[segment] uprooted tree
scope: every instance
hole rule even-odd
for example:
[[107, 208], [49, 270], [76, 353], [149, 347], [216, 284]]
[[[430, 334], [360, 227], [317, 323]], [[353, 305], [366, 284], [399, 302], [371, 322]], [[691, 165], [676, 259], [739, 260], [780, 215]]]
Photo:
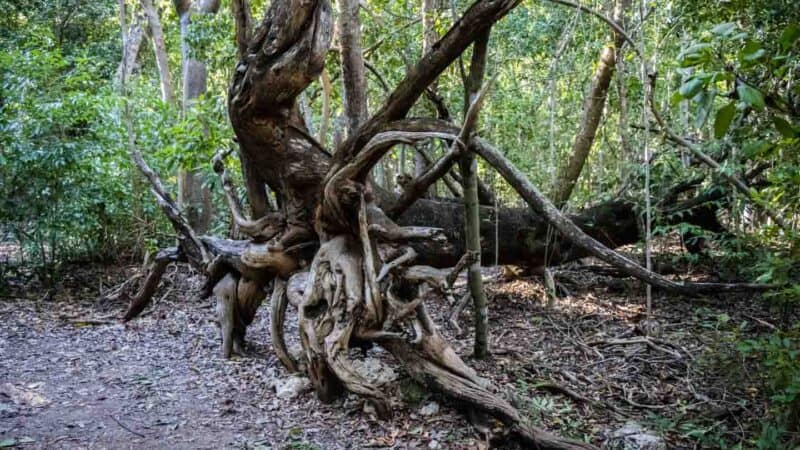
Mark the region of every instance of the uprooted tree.
[[[344, 389], [368, 398], [382, 417], [391, 416], [390, 404], [384, 393], [364, 379], [348, 361], [348, 347], [359, 341], [376, 342], [393, 354], [413, 378], [503, 421], [516, 436], [536, 448], [588, 448], [592, 446], [554, 436], [529, 424], [514, 407], [491, 390], [439, 334], [420, 293], [420, 284], [429, 283], [447, 295], [457, 272], [475, 263], [464, 239], [465, 209], [463, 203], [420, 198], [436, 180], [446, 176], [457, 162], [469, 166], [469, 157], [480, 156], [519, 193], [531, 208], [480, 208], [481, 216], [498, 215], [500, 242], [494, 242], [494, 233], [482, 232], [481, 251], [488, 260], [537, 268], [592, 255], [654, 286], [686, 294], [761, 286], [674, 282], [611, 250], [640, 239], [634, 205], [623, 200], [608, 201], [568, 218], [537, 190], [498, 150], [472, 130], [485, 90], [471, 89], [461, 126], [443, 119], [405, 117], [439, 75], [479, 38], [484, 46], [491, 26], [519, 4], [519, 0], [477, 0], [436, 44], [417, 62], [374, 115], [356, 120], [347, 139], [331, 152], [310, 136], [297, 103], [298, 96], [322, 71], [334, 27], [328, 0], [273, 0], [261, 24], [252, 31], [246, 1], [234, 1], [239, 58], [229, 92], [228, 105], [252, 215], [248, 218], [235, 193], [224, 164], [230, 151], [221, 151], [212, 162], [220, 177], [236, 227], [248, 239], [236, 240], [196, 235], [139, 152], [133, 151], [134, 160], [150, 181], [152, 189], [178, 234], [179, 246], [160, 252], [124, 319], [132, 319], [144, 309], [169, 261], [186, 260], [207, 276], [204, 295], [216, 295], [225, 356], [241, 351], [247, 326], [270, 289], [273, 348], [288, 371], [305, 371], [322, 400], [332, 400]], [[395, 144], [413, 145], [429, 138], [449, 142], [449, 151], [397, 195], [370, 183], [371, 170]], [[679, 202], [679, 194], [693, 189], [697, 183], [678, 186], [658, 206], [666, 211], [687, 211], [683, 218], [707, 228], [720, 227], [712, 210], [704, 205], [717, 194], [705, 193]], [[297, 361], [284, 345], [283, 326], [288, 302], [297, 305], [303, 356]], [[346, 79], [357, 79], [359, 54], [342, 56]], [[360, 51], [356, 35], [340, 51]], [[270, 210], [269, 191], [275, 192], [279, 210]], [[363, 114], [364, 105], [351, 105], [347, 109]], [[364, 101], [351, 94], [346, 102]]]

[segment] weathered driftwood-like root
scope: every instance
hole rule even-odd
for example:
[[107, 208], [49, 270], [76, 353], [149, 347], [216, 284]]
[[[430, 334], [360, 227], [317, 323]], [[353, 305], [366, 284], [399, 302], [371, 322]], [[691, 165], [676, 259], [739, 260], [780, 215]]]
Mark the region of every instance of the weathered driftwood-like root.
[[240, 278], [239, 274], [229, 273], [212, 289], [217, 300], [217, 313], [222, 340], [223, 357], [228, 358], [233, 354], [245, 355], [245, 339], [247, 326], [251, 324], [255, 316], [256, 311], [263, 301], [265, 294], [260, 284], [246, 278]]
[[229, 272], [221, 281], [216, 284], [213, 290], [215, 296], [217, 300], [216, 305], [216, 311], [218, 319], [222, 341], [222, 353], [224, 358], [230, 358], [234, 350], [234, 330], [235, 324], [234, 315], [238, 278]]
[[368, 288], [364, 274], [365, 270], [362, 256], [363, 248], [357, 240], [349, 236], [340, 235], [323, 244], [311, 266], [306, 295], [299, 311], [301, 339], [308, 363], [308, 374], [321, 399], [326, 402], [334, 399], [342, 386], [355, 393], [365, 396], [373, 402], [379, 415], [387, 418], [390, 413], [389, 402], [383, 393], [360, 375], [348, 360], [348, 351], [356, 322], [372, 325], [364, 320]]
[[471, 298], [471, 294], [467, 291], [453, 306], [448, 314], [447, 318], [447, 322], [450, 327], [454, 330], [457, 336], [462, 336], [463, 331], [458, 323], [458, 319], [461, 313], [469, 302]]
[[285, 217], [279, 213], [269, 213], [256, 220], [251, 220], [245, 217], [242, 211], [242, 207], [238, 197], [235, 192], [235, 188], [224, 163], [224, 159], [232, 151], [228, 149], [222, 149], [212, 158], [212, 165], [215, 171], [220, 177], [225, 197], [232, 215], [234, 222], [240, 231], [247, 236], [262, 241], [266, 241], [272, 238], [285, 229], [286, 224]]
[[131, 302], [128, 309], [121, 320], [126, 322], [129, 321], [137, 316], [147, 307], [156, 291], [169, 263], [176, 261], [180, 258], [178, 247], [169, 247], [158, 252], [153, 263], [151, 265], [147, 276], [136, 296]]
[[[511, 404], [489, 391], [488, 382], [477, 375], [475, 371], [465, 364], [448, 343], [439, 335], [418, 294], [419, 285], [430, 281], [430, 270], [412, 269], [389, 271], [378, 285], [381, 291], [375, 299], [381, 301], [384, 318], [383, 323], [375, 323], [373, 313], [367, 313], [367, 300], [371, 290], [367, 280], [370, 275], [364, 261], [365, 246], [363, 240], [351, 235], [337, 235], [322, 245], [312, 264], [300, 313], [301, 340], [308, 363], [307, 371], [321, 399], [328, 402], [336, 397], [342, 388], [365, 397], [374, 404], [378, 414], [383, 417], [391, 416], [390, 400], [376, 387], [356, 371], [349, 359], [348, 352], [352, 339], [375, 340], [397, 357], [413, 377], [425, 384], [498, 418], [527, 445], [537, 448], [566, 449], [586, 449], [595, 447], [555, 436], [530, 425]], [[440, 271], [436, 284], [447, 285], [448, 271]], [[421, 272], [419, 277], [408, 277], [409, 273]], [[362, 215], [361, 232], [367, 228]]]
[[508, 402], [491, 392], [477, 376], [471, 374], [471, 369], [464, 373], [468, 368], [434, 330], [416, 346], [396, 339], [381, 344], [403, 363], [404, 367], [413, 378], [430, 388], [438, 390], [458, 400], [466, 403], [499, 419], [527, 446], [538, 449], [596, 449], [592, 445], [560, 437], [533, 426]]
[[278, 358], [287, 370], [291, 373], [299, 372], [299, 365], [289, 353], [287, 349], [284, 337], [284, 325], [288, 298], [286, 290], [287, 282], [279, 277], [275, 277], [271, 299], [270, 331], [273, 349]]

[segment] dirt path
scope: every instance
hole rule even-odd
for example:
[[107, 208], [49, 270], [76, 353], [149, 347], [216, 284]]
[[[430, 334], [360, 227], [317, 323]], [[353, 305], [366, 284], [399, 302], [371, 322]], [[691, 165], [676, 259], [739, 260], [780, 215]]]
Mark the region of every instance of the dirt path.
[[[453, 411], [443, 413], [429, 426], [422, 417], [412, 418], [413, 411], [401, 411], [399, 424], [379, 422], [362, 413], [361, 401], [353, 397], [325, 406], [307, 389], [294, 399], [278, 399], [271, 385], [288, 376], [269, 352], [268, 320], [262, 317], [251, 329], [249, 340], [256, 343], [252, 356], [227, 362], [219, 357], [218, 331], [211, 320], [213, 312], [209, 302], [180, 304], [180, 310], [161, 304], [154, 313], [129, 326], [114, 324], [90, 325], [78, 319], [64, 319], [66, 308], [70, 317], [94, 317], [106, 313], [72, 304], [20, 302], [5, 303], [0, 319], [0, 442], [25, 444], [25, 448], [254, 448], [343, 449], [393, 441], [392, 432], [400, 424], [406, 445], [420, 448], [437, 439], [471, 436], [468, 425]], [[458, 446], [470, 447], [470, 439], [461, 439]]]
[[[16, 444], [26, 448], [244, 448], [343, 449], [367, 447], [485, 449], [484, 437], [448, 402], [409, 383], [397, 366], [397, 380], [385, 386], [394, 401], [395, 418], [382, 422], [371, 416], [361, 400], [352, 395], [326, 406], [307, 388], [295, 398], [279, 398], [274, 388], [289, 379], [270, 349], [268, 309], [264, 307], [249, 330], [250, 357], [223, 361], [211, 300], [199, 301], [195, 293], [197, 281], [175, 271], [171, 286], [163, 289], [158, 303], [137, 320], [125, 326], [112, 320], [125, 308], [125, 300], [97, 300], [96, 280], [104, 279], [109, 286], [124, 279], [125, 270], [110, 278], [96, 268], [77, 279], [65, 280], [53, 300], [32, 300], [20, 297], [40, 295], [34, 288], [0, 301], [0, 447]], [[753, 374], [733, 364], [721, 371], [713, 365], [731, 350], [726, 339], [736, 333], [755, 335], [765, 329], [750, 317], [769, 317], [748, 295], [697, 302], [657, 295], [658, 338], [653, 345], [640, 341], [643, 316], [640, 286], [628, 281], [602, 279], [566, 271], [558, 277], [571, 292], [548, 309], [539, 283], [532, 279], [489, 282], [492, 357], [484, 362], [469, 361], [471, 338], [443, 330], [459, 353], [533, 421], [555, 431], [603, 445], [611, 433], [630, 420], [637, 421], [666, 439], [670, 448], [712, 447], [695, 430], [713, 430], [712, 442], [736, 443], [756, 429], [763, 405]], [[436, 299], [428, 303], [441, 324], [446, 308]], [[370, 358], [388, 362], [388, 355], [372, 348]], [[297, 331], [287, 330], [290, 348]], [[467, 312], [461, 321], [466, 329], [471, 319]]]

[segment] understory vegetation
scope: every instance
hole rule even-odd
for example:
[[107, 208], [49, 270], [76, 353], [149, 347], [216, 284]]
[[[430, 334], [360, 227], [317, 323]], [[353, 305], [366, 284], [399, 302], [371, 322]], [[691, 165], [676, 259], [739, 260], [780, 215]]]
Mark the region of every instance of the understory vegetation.
[[[497, 286], [484, 295], [480, 267], [501, 266], [514, 276], [539, 280], [546, 305], [572, 294], [558, 267], [587, 267], [620, 272], [631, 297], [647, 303], [636, 333], [660, 337], [659, 316], [685, 298], [691, 327], [706, 328], [707, 350], [686, 365], [687, 377], [715, 377], [751, 401], [700, 420], [689, 405], [647, 410], [641, 423], [655, 431], [701, 448], [800, 449], [800, 10], [795, 0], [496, 1], [507, 5], [478, 18], [484, 0], [365, 0], [309, 1], [311, 13], [285, 0], [158, 1], [0, 0], [0, 299], [30, 291], [47, 300], [58, 293], [67, 274], [81, 264], [150, 267], [155, 291], [167, 263], [187, 264], [207, 280], [198, 295], [232, 302], [230, 318], [220, 312], [226, 356], [244, 344], [244, 331], [262, 300], [288, 295], [305, 352], [300, 360], [275, 352], [290, 372], [306, 373], [322, 399], [328, 380], [373, 402], [379, 417], [384, 406], [380, 390], [347, 378], [346, 358], [326, 347], [332, 339], [375, 341], [398, 359], [410, 374], [436, 380], [405, 396], [414, 405], [433, 387], [449, 395], [478, 378], [469, 373], [453, 387], [425, 371], [443, 359], [456, 374], [465, 366], [418, 308], [423, 285], [472, 312], [476, 360], [493, 351], [480, 334], [482, 320], [492, 338]], [[522, 376], [513, 383], [522, 420], [498, 406], [509, 432], [538, 443], [538, 427], [552, 429], [585, 445], [601, 444], [566, 399], [540, 394], [543, 388]], [[762, 307], [767, 316], [743, 320], [703, 305], [725, 303], [728, 295]], [[365, 305], [337, 304], [335, 296], [350, 285], [348, 257], [356, 267]], [[303, 301], [292, 303], [292, 275], [311, 270]], [[143, 287], [135, 297], [125, 321], [140, 314], [153, 294]], [[457, 27], [471, 13], [487, 26], [475, 36]], [[737, 425], [737, 411], [753, 408], [765, 412], [760, 421]], [[462, 300], [453, 296], [454, 280], [462, 269], [468, 273]], [[459, 268], [450, 274], [426, 272], [410, 281], [414, 267]], [[450, 164], [427, 183], [417, 183], [445, 160]], [[425, 78], [425, 71], [435, 72], [431, 83], [419, 86], [404, 83]], [[317, 448], [300, 436], [286, 448]], [[632, 260], [602, 259], [599, 247]], [[354, 79], [353, 58], [362, 58], [361, 81]], [[246, 325], [226, 337], [225, 320]], [[557, 214], [577, 230], [572, 234], [559, 227]], [[141, 273], [131, 286], [147, 286], [151, 277]], [[243, 298], [247, 280], [259, 299]], [[521, 177], [539, 191], [526, 196]], [[137, 153], [158, 180], [144, 174]], [[578, 244], [581, 233], [599, 246]], [[291, 160], [278, 167], [272, 153]], [[540, 192], [553, 212], [537, 203]], [[282, 313], [265, 305], [259, 314]], [[680, 353], [680, 341], [665, 350]]]

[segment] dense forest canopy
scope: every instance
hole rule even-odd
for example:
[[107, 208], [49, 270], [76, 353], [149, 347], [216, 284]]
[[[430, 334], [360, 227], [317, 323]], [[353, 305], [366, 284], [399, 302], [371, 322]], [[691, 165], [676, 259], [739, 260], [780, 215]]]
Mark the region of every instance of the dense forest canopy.
[[[352, 340], [377, 341], [430, 386], [477, 406], [502, 420], [524, 442], [554, 448], [580, 448], [583, 444], [556, 437], [526, 423], [509, 403], [494, 399], [439, 334], [415, 294], [419, 284], [430, 283], [451, 300], [453, 281], [465, 268], [476, 321], [475, 356], [486, 355], [487, 313], [480, 268], [499, 264], [520, 265], [556, 291], [549, 268], [591, 255], [647, 283], [648, 319], [653, 285], [661, 291], [692, 295], [745, 290], [769, 305], [779, 326], [763, 337], [737, 340], [741, 356], [759, 361], [769, 398], [768, 419], [740, 447], [787, 448], [800, 442], [800, 329], [796, 319], [800, 289], [800, 9], [793, 0], [524, 1], [443, 0], [401, 1], [174, 1], [0, 0], [0, 231], [0, 242], [13, 244], [14, 251], [0, 254], [0, 294], [11, 286], [4, 280], [23, 274], [47, 290], [57, 289], [59, 277], [76, 261], [110, 263], [145, 259], [152, 270], [125, 318], [130, 321], [147, 305], [168, 263], [186, 261], [207, 279], [202, 296], [217, 296], [226, 356], [243, 349], [244, 331], [264, 298], [272, 296], [272, 314], [284, 315], [293, 273], [311, 268], [303, 300], [294, 301], [306, 360], [296, 361], [277, 345], [276, 352], [289, 370], [307, 372], [321, 398], [334, 394], [330, 382], [374, 401], [380, 415], [388, 405], [380, 392], [353, 374], [333, 340], [346, 349]], [[690, 276], [667, 278], [652, 260], [659, 253], [690, 266], [713, 267], [714, 277], [694, 284]], [[632, 244], [638, 257], [630, 259], [613, 250]]]

